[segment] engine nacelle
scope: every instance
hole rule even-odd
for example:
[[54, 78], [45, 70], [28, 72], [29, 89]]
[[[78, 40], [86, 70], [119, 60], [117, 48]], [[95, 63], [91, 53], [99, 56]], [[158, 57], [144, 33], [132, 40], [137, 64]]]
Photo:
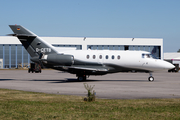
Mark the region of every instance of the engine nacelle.
[[50, 54], [46, 56], [45, 54], [45, 58], [48, 64], [63, 65], [69, 65], [67, 66], [72, 65], [74, 64], [74, 57], [71, 55], [56, 54]]

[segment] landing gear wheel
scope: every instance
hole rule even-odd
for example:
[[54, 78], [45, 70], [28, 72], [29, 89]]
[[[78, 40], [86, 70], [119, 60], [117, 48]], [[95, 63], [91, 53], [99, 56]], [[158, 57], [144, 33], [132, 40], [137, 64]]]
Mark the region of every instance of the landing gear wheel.
[[154, 77], [151, 76], [147, 79], [151, 82], [155, 81], [154, 80]]
[[84, 80], [85, 79], [81, 76], [79, 76], [78, 78], [78, 82], [79, 80], [80, 82]]
[[82, 76], [78, 76], [78, 81], [81, 81], [79, 82], [84, 81], [86, 80], [86, 75]]

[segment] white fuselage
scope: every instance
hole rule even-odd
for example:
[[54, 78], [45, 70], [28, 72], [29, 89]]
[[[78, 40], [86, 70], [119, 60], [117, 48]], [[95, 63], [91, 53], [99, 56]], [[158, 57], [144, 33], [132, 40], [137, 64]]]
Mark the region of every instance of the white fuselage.
[[166, 70], [174, 68], [174, 67], [172, 64], [165, 61], [159, 59], [155, 59], [150, 56], [147, 56], [151, 54], [150, 53], [145, 51], [123, 51], [105, 50], [69, 50], [71, 51], [66, 51], [62, 52], [62, 50], [60, 53], [71, 55], [73, 55], [75, 61], [80, 61], [84, 63], [100, 64], [105, 65], [113, 65], [117, 67], [122, 67], [132, 69], [139, 69], [143, 70], [152, 71]]

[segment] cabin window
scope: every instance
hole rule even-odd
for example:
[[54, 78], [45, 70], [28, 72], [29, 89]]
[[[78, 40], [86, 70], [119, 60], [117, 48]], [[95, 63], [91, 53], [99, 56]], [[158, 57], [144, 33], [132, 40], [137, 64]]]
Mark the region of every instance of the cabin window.
[[150, 54], [142, 54], [142, 58], [150, 58]]
[[152, 54], [142, 54], [142, 58], [148, 58], [159, 59], [156, 57]]
[[114, 55], [112, 55], [112, 59], [114, 59]]
[[108, 59], [108, 55], [107, 54], [105, 58]]
[[150, 57], [154, 59], [158, 59], [155, 55], [151, 54], [150, 53]]
[[144, 58], [145, 54], [142, 54], [142, 58]]
[[97, 56], [93, 55], [93, 59], [97, 58], [95, 57]]
[[102, 59], [102, 55], [99, 55], [99, 59]]
[[90, 56], [89, 55], [85, 56], [87, 57], [88, 60]]
[[118, 55], [117, 57], [118, 61], [120, 59], [120, 55]]
[[150, 58], [150, 55], [148, 54], [145, 55], [147, 56], [145, 57]]

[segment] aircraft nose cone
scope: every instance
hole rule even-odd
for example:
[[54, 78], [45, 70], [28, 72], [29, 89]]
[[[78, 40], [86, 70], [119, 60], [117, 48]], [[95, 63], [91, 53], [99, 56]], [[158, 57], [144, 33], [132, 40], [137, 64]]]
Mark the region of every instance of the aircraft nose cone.
[[166, 65], [165, 63], [164, 68], [170, 70], [168, 69], [172, 69], [176, 67], [172, 64], [168, 62], [166, 62]]

